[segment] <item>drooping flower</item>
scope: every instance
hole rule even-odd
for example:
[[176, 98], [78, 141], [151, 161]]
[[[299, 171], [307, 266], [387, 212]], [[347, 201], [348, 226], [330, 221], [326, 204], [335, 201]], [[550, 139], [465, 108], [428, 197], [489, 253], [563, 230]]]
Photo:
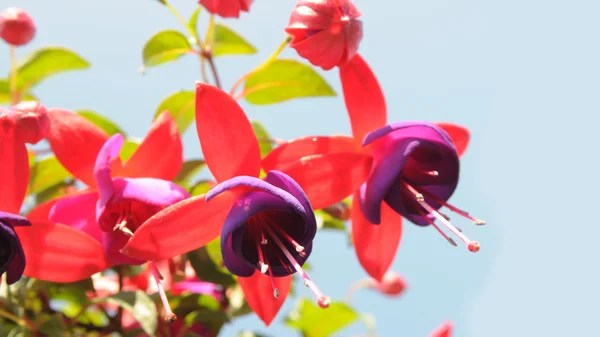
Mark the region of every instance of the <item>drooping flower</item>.
[[[470, 251], [477, 252], [480, 244], [469, 239], [448, 221], [448, 217], [437, 210], [444, 206], [480, 225], [484, 222], [447, 203], [458, 183], [459, 157], [465, 151], [469, 137], [469, 131], [457, 125], [445, 123], [411, 122], [386, 125], [386, 107], [385, 100], [377, 79], [365, 61], [358, 54], [346, 65], [340, 68], [345, 101], [351, 123], [353, 137], [336, 136], [332, 137], [306, 137], [290, 141], [271, 152], [263, 161], [263, 169], [268, 170], [278, 169], [288, 174], [300, 184], [316, 209], [329, 206], [352, 194], [354, 195], [351, 209], [352, 235], [357, 256], [362, 266], [375, 280], [381, 280], [391, 264], [398, 248], [402, 232], [401, 216], [418, 225], [435, 227], [451, 244], [456, 245], [436, 224], [437, 220], [464, 242]], [[313, 171], [315, 167], [324, 172], [316, 177]]]
[[50, 129], [50, 121], [47, 110], [43, 105], [35, 101], [23, 101], [11, 107], [8, 113], [8, 117], [14, 120], [17, 128], [16, 132], [20, 135], [24, 142], [32, 144], [36, 144], [46, 136]]
[[264, 179], [259, 179], [261, 161], [258, 143], [248, 119], [242, 109], [232, 97], [216, 87], [201, 83], [196, 83], [196, 126], [203, 154], [208, 167], [219, 184], [206, 194], [190, 198], [169, 207], [152, 217], [140, 227], [122, 251], [137, 259], [160, 260], [188, 252], [205, 245], [221, 234], [221, 247], [226, 267], [234, 274], [238, 275], [238, 281], [250, 306], [268, 326], [279, 310], [289, 291], [291, 284], [291, 274], [298, 272], [316, 296], [320, 305], [326, 307], [329, 303], [328, 298], [322, 294], [302, 269], [302, 265], [311, 252], [316, 225], [312, 208], [302, 189], [289, 177], [279, 172], [269, 172]]
[[[29, 219], [35, 222], [31, 229], [19, 233], [23, 239], [25, 251], [32, 262], [24, 274], [40, 279], [57, 282], [71, 282], [86, 278], [113, 265], [124, 264], [140, 264], [146, 262], [133, 259], [118, 252], [132, 233], [148, 218], [165, 207], [190, 196], [184, 189], [165, 179], [173, 179], [182, 165], [181, 143], [176, 124], [167, 111], [158, 117], [145, 139], [126, 163], [122, 165], [119, 155], [124, 139], [120, 134], [109, 138], [106, 133], [77, 114], [59, 109], [51, 109], [49, 113], [51, 120], [51, 131], [47, 138], [54, 153], [63, 166], [77, 178], [90, 186], [85, 189], [40, 205], [29, 213]], [[171, 149], [165, 157], [172, 160], [166, 162], [157, 154]]]
[[250, 7], [253, 1], [254, 0], [199, 0], [199, 3], [209, 12], [220, 16], [226, 18], [239, 18], [240, 12], [249, 12]]
[[290, 46], [295, 49], [301, 57], [305, 58], [314, 65], [321, 67], [326, 71], [336, 66], [343, 66], [357, 54], [359, 45], [363, 37], [362, 22], [357, 19], [361, 14], [350, 0], [299, 0], [291, 15], [285, 31], [293, 37]]
[[36, 31], [36, 27], [30, 15], [22, 9], [10, 7], [0, 13], [0, 38], [10, 45], [17, 46], [21, 46], [26, 44], [34, 38]]
[[380, 282], [373, 282], [372, 287], [376, 289], [383, 294], [394, 297], [398, 296], [404, 292], [407, 286], [407, 283], [403, 277], [399, 274], [395, 272], [391, 271], [387, 271]]
[[26, 258], [23, 251], [19, 237], [13, 227], [20, 226], [31, 226], [31, 223], [25, 218], [21, 216], [0, 211], [0, 277], [5, 273], [8, 275], [6, 279], [8, 284], [12, 284], [18, 281], [21, 277], [25, 268], [26, 262]]
[[453, 324], [451, 321], [446, 321], [430, 333], [429, 337], [450, 337], [452, 336]]

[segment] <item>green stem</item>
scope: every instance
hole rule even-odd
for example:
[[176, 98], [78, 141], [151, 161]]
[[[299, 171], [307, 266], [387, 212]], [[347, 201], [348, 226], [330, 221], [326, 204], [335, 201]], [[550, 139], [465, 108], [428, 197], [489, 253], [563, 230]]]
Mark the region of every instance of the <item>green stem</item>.
[[[230, 91], [230, 95], [235, 96], [235, 93], [237, 90], [247, 78], [257, 71], [265, 67], [277, 59], [277, 58], [289, 43], [291, 41], [292, 37], [288, 35], [286, 38], [270, 56], [265, 62], [251, 71], [239, 78], [233, 86]], [[244, 97], [243, 93], [239, 98]]]
[[10, 94], [13, 105], [18, 103], [17, 80], [17, 67], [16, 50], [15, 46], [11, 45], [9, 49], [10, 51]]
[[0, 317], [2, 317], [12, 321], [22, 327], [26, 326], [26, 322], [14, 314], [11, 313], [4, 310], [5, 309], [0, 309]]
[[370, 279], [363, 279], [355, 282], [350, 286], [346, 293], [344, 297], [344, 302], [349, 303], [356, 292], [364, 288], [370, 287], [374, 285], [373, 281]]
[[194, 30], [190, 26], [177, 11], [174, 7], [165, 0], [164, 4], [178, 20], [181, 23], [191, 36], [197, 39], [198, 43], [201, 43], [198, 40], [197, 34], [195, 34]]

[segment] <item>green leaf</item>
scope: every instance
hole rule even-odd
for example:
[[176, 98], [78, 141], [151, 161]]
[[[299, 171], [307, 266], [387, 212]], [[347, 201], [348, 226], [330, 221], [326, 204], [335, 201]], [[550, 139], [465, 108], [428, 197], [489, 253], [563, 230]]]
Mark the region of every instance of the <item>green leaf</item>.
[[133, 138], [129, 137], [125, 139], [124, 144], [122, 148], [120, 153], [120, 157], [122, 161], [127, 161], [133, 154], [137, 149], [139, 146], [141, 142], [140, 140]]
[[39, 204], [65, 194], [68, 188], [75, 186], [76, 180], [74, 179], [69, 179], [66, 181], [61, 181], [57, 183], [42, 191], [38, 192], [35, 196], [36, 204], [40, 205]]
[[175, 30], [165, 30], [156, 34], [147, 41], [143, 50], [143, 60], [145, 68], [159, 65], [174, 60], [192, 51], [192, 48], [187, 37], [180, 32]]
[[150, 297], [144, 292], [139, 290], [134, 292], [122, 292], [106, 297], [93, 299], [92, 301], [96, 303], [113, 302], [129, 312], [140, 324], [145, 333], [154, 337], [156, 331], [158, 322], [157, 319], [158, 314], [156, 306]]
[[258, 51], [253, 46], [231, 29], [221, 24], [214, 24], [214, 41], [212, 46], [213, 56], [235, 55], [246, 54], [253, 54]]
[[29, 193], [38, 193], [47, 189], [71, 177], [71, 175], [60, 163], [55, 156], [50, 156], [39, 161], [32, 166], [30, 170]]
[[197, 38], [198, 36], [197, 27], [197, 23], [200, 12], [202, 7], [198, 6], [197, 6], [196, 10], [195, 10], [190, 18], [189, 23], [188, 23], [194, 34], [195, 35], [194, 38]]
[[44, 315], [42, 319], [39, 320], [41, 324], [39, 326], [38, 330], [43, 336], [52, 337], [64, 337], [64, 333], [67, 329], [63, 321], [58, 314], [53, 314], [55, 315], [49, 316]]
[[121, 135], [126, 136], [125, 132], [117, 125], [114, 122], [92, 110], [78, 110], [74, 111], [87, 119], [105, 131], [111, 136], [118, 133], [123, 134]]
[[229, 303], [229, 307], [227, 308], [227, 312], [230, 317], [237, 317], [249, 314], [253, 312], [247, 303], [244, 293], [239, 284], [236, 284], [231, 287], [226, 292]]
[[197, 182], [193, 187], [190, 188], [190, 192], [191, 196], [196, 196], [207, 193], [213, 186], [215, 184], [211, 181], [207, 180]]
[[178, 126], [181, 135], [183, 134], [194, 120], [195, 116], [195, 93], [191, 91], [179, 91], [172, 94], [163, 100], [156, 110], [154, 118], [158, 117], [163, 111], [168, 110]]
[[67, 49], [60, 47], [50, 47], [37, 50], [27, 56], [17, 67], [17, 90], [20, 92], [27, 91], [38, 84], [43, 80], [53, 75], [64, 72], [87, 69], [91, 66], [87, 61], [77, 54]]
[[235, 284], [236, 282], [233, 276], [222, 268], [222, 266], [215, 263], [209, 254], [206, 247], [201, 248], [187, 254], [193, 268], [199, 278], [204, 281], [219, 284], [225, 287]]
[[82, 312], [87, 301], [84, 289], [78, 286], [64, 285], [66, 286], [52, 287], [49, 288], [49, 298], [50, 296], [49, 306], [55, 311], [62, 313], [69, 318], [73, 318]]
[[[10, 95], [10, 88], [9, 81], [6, 79], [0, 79], [0, 104], [9, 103], [13, 102], [12, 101]], [[25, 93], [21, 93], [21, 101], [36, 100], [38, 99], [31, 94], [27, 92]]]
[[296, 98], [326, 96], [336, 96], [335, 92], [329, 85], [314, 69], [307, 65], [294, 60], [288, 60], [280, 59], [264, 65], [253, 72], [246, 80], [245, 84], [246, 100], [250, 103], [260, 105], [277, 103]]
[[254, 132], [259, 143], [260, 151], [263, 158], [272, 150], [272, 144], [270, 136], [262, 124], [257, 121], [252, 121], [251, 124]]
[[309, 300], [303, 298], [299, 300], [297, 307], [288, 316], [286, 320], [286, 324], [291, 327], [301, 331], [304, 337], [326, 337], [347, 326], [359, 318], [359, 314], [346, 304], [339, 302], [332, 302], [328, 309], [323, 309], [315, 305]]
[[186, 187], [194, 177], [200, 170], [204, 168], [206, 164], [204, 160], [197, 159], [195, 160], [191, 160], [184, 162], [180, 171], [174, 181], [176, 184]]
[[345, 232], [346, 228], [343, 221], [333, 217], [331, 215], [320, 209], [315, 211], [315, 215], [317, 222], [317, 229], [326, 229], [341, 230]]
[[229, 322], [229, 319], [225, 313], [217, 308], [213, 310], [208, 310], [204, 309], [196, 310], [188, 314], [184, 319], [186, 323], [186, 326], [191, 326], [194, 324], [200, 324], [208, 329], [213, 332], [215, 337], [225, 323]]

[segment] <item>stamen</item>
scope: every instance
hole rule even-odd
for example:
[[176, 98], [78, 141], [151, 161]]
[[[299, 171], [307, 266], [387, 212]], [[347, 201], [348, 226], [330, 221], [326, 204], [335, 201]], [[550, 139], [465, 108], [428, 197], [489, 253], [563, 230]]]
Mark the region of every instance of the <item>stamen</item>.
[[472, 216], [467, 212], [460, 209], [454, 206], [439, 198], [433, 194], [425, 190], [421, 192], [426, 195], [437, 203], [438, 203], [446, 207], [452, 211], [460, 215], [469, 219], [475, 223], [473, 224], [480, 225], [484, 225], [487, 223], [483, 220], [479, 219]]
[[164, 289], [160, 280], [162, 278], [154, 262], [148, 262], [151, 272], [156, 283], [160, 298], [165, 309], [166, 313], [165, 322], [170, 324], [174, 322], [178, 318], [172, 311], [170, 306]]
[[439, 176], [439, 172], [434, 170], [432, 171], [423, 171], [423, 173], [429, 175], [433, 177], [435, 177]]
[[267, 245], [268, 243], [268, 241], [264, 234], [265, 233], [261, 231], [261, 245]]
[[269, 220], [267, 220], [266, 217], [262, 219], [267, 226], [264, 227], [269, 227], [273, 229], [286, 240], [293, 245], [296, 251], [298, 254], [303, 257], [307, 254], [304, 252], [305, 248], [297, 242], [288, 234], [282, 229], [278, 226], [274, 224]]
[[[269, 270], [268, 268], [268, 274], [272, 287], [273, 291], [273, 295], [276, 300], [279, 296], [279, 291], [275, 284], [274, 280], [273, 271], [271, 267]], [[269, 261], [267, 256], [266, 253], [264, 256], [265, 262], [268, 266], [269, 265]], [[265, 234], [261, 233], [263, 237], [265, 236], [263, 235]]]
[[269, 235], [275, 242], [298, 273], [300, 274], [304, 281], [304, 283], [313, 293], [316, 296], [318, 304], [321, 308], [325, 308], [329, 307], [330, 303], [330, 298], [324, 295], [321, 291], [302, 268], [285, 246], [270, 227], [271, 226], [265, 226], [265, 229]]
[[122, 203], [121, 205], [120, 203], [120, 214], [116, 224], [113, 228], [113, 231], [117, 231], [117, 230], [122, 232], [126, 235], [129, 236], [133, 236], [133, 232], [125, 226], [127, 226], [127, 220], [129, 217], [131, 204], [129, 202], [128, 204], [128, 209], [124, 211]]
[[426, 213], [421, 209], [417, 209], [417, 210], [421, 216], [425, 218], [429, 224], [433, 226], [451, 245], [456, 246], [457, 246], [456, 242], [441, 230], [430, 217], [428, 217]]
[[273, 250], [274, 253], [276, 257], [279, 261], [280, 263], [286, 270], [289, 274], [292, 274], [294, 271], [289, 265], [288, 263], [284, 261], [280, 254], [277, 250]]
[[[256, 237], [257, 241], [258, 262], [258, 267], [259, 267], [262, 274], [264, 274], [268, 272], [269, 266], [265, 261], [265, 257], [262, 250], [262, 241], [261, 241], [259, 236]], [[260, 236], [264, 235], [262, 231], [261, 232]]]
[[459, 230], [447, 220], [437, 211], [425, 202], [423, 196], [413, 187], [407, 183], [403, 182], [404, 186], [414, 195], [419, 205], [432, 215], [463, 241], [471, 252], [475, 252], [479, 251], [479, 243], [476, 241], [472, 241], [469, 239]]

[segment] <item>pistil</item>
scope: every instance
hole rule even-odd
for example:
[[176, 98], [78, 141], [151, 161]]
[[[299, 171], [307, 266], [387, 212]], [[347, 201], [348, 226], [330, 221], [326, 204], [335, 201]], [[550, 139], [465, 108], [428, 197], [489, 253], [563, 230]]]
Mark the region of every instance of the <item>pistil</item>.
[[157, 287], [160, 298], [166, 311], [166, 315], [165, 320], [168, 323], [173, 323], [178, 318], [172, 311], [169, 303], [164, 289], [160, 280], [163, 279], [162, 278], [154, 262], [148, 262], [150, 268]]

